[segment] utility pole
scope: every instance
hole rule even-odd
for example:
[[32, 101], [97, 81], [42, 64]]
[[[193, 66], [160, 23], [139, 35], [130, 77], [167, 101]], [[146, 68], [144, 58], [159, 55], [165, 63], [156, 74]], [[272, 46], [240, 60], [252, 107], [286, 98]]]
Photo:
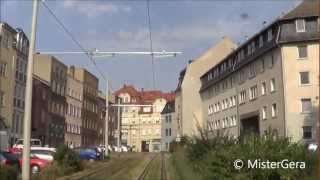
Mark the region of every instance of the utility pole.
[[109, 144], [108, 139], [109, 135], [108, 137], [109, 133], [108, 124], [108, 119], [109, 103], [109, 81], [107, 81], [106, 94], [105, 103], [106, 103], [105, 107], [106, 105], [105, 114], [105, 156], [108, 156], [109, 154], [108, 146]]
[[121, 109], [119, 105], [120, 105], [120, 98], [118, 98], [117, 101], [118, 106], [117, 109], [118, 112], [117, 113], [118, 125], [117, 130], [118, 128], [118, 138], [117, 140], [119, 141], [117, 143], [118, 149], [119, 152], [121, 148], [121, 128], [120, 130], [121, 126], [121, 119], [120, 115], [121, 115], [120, 111]]
[[27, 72], [26, 90], [25, 95], [25, 100], [26, 104], [25, 107], [25, 111], [23, 127], [23, 144], [22, 169], [22, 180], [30, 180], [30, 147], [31, 125], [31, 116], [32, 104], [32, 100], [33, 68], [34, 52], [35, 48], [36, 32], [37, 23], [38, 5], [39, 0], [33, 0], [33, 9], [32, 18], [31, 33], [31, 37], [29, 51], [28, 57]]

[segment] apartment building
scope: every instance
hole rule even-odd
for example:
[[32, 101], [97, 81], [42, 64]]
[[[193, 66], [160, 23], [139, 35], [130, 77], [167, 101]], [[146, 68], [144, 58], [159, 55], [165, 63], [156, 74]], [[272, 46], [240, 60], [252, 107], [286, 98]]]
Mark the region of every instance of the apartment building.
[[162, 118], [161, 119], [161, 145], [162, 143], [161, 151], [169, 151], [170, 147], [170, 144], [174, 141], [178, 140], [180, 138], [180, 134], [178, 132], [178, 122], [175, 120], [177, 120], [175, 117], [175, 102], [174, 100], [172, 101], [168, 101], [165, 106], [162, 112], [161, 113]]
[[146, 91], [142, 89], [141, 91], [136, 90], [134, 86], [124, 85], [123, 87], [114, 93], [117, 96], [122, 99], [121, 104], [125, 105], [121, 111], [121, 138], [122, 144], [132, 147], [133, 151], [142, 152], [140, 151], [148, 152], [161, 151], [161, 113], [168, 100], [174, 100], [174, 93], [164, 93], [160, 91]]
[[317, 110], [319, 102], [319, 40], [320, 36], [318, 27], [319, 25], [319, 1], [304, 1], [286, 14], [279, 18], [250, 38], [225, 58], [219, 63], [213, 67], [201, 77], [202, 86], [200, 92], [202, 99], [202, 106], [206, 124], [208, 130], [214, 133], [218, 131], [223, 131], [235, 137], [250, 133], [263, 134], [266, 130], [270, 128], [277, 134], [282, 136], [291, 137], [293, 141], [300, 141], [307, 142], [314, 141], [316, 137], [316, 121], [319, 115]]
[[15, 41], [16, 33], [15, 29], [10, 26], [6, 23], [0, 22], [0, 118], [3, 123], [7, 133], [9, 134], [15, 127], [11, 126], [13, 125], [12, 119], [13, 113], [13, 105], [14, 87], [15, 63], [14, 63], [17, 56], [14, 46]]
[[27, 37], [23, 31], [19, 28], [15, 29], [6, 23], [0, 22], [0, 118], [5, 126], [10, 129], [11, 144], [18, 138], [21, 138], [22, 134], [22, 127], [24, 115], [25, 98], [26, 74], [28, 54], [29, 42]]
[[81, 140], [82, 118], [82, 109], [83, 101], [82, 103], [83, 95], [83, 86], [82, 82], [76, 79], [75, 78], [75, 71], [74, 66], [72, 66], [68, 69], [67, 84], [67, 89], [66, 96], [67, 108], [65, 118], [66, 116], [65, 129], [65, 144], [71, 147], [77, 147], [81, 146]]
[[49, 145], [49, 124], [51, 121], [51, 116], [50, 112], [49, 105], [51, 101], [51, 90], [49, 82], [44, 80], [39, 77], [35, 75], [33, 75], [33, 89], [32, 104], [31, 133], [31, 137], [33, 138], [40, 139], [43, 145]]
[[51, 100], [49, 104], [50, 120], [48, 123], [48, 135], [49, 133], [48, 142], [48, 146], [57, 146], [64, 143], [64, 139], [65, 135], [64, 136], [65, 124], [65, 111], [67, 108], [66, 96], [67, 78], [67, 71], [68, 69], [66, 65], [59, 61], [56, 57], [48, 55], [36, 54], [34, 60], [34, 64], [33, 73], [40, 78], [48, 82], [50, 86], [51, 96]]
[[86, 69], [74, 67], [74, 78], [81, 82], [83, 84], [82, 101], [82, 114], [81, 112], [82, 117], [81, 144], [83, 146], [87, 146], [98, 145], [98, 123], [99, 119], [98, 110], [98, 78], [91, 73], [86, 70]]
[[16, 30], [16, 36], [15, 47], [16, 51], [15, 68], [14, 89], [13, 104], [13, 115], [12, 119], [13, 121], [12, 136], [15, 138], [22, 138], [23, 119], [24, 117], [25, 97], [26, 81], [27, 71], [28, 55], [29, 45], [29, 41], [23, 30], [22, 30], [18, 28]]
[[199, 92], [201, 85], [200, 77], [206, 72], [213, 66], [218, 63], [226, 56], [236, 48], [236, 44], [232, 42], [229, 38], [223, 37], [221, 40], [196, 59], [192, 61], [189, 61], [189, 63], [183, 72], [183, 75], [181, 83], [179, 87], [180, 94], [176, 97], [181, 99], [176, 101], [182, 110], [177, 109], [179, 114], [180, 110], [181, 114], [177, 118], [181, 119], [182, 123], [182, 134], [190, 136], [198, 135], [199, 129], [203, 127], [203, 117], [201, 105], [201, 98]]

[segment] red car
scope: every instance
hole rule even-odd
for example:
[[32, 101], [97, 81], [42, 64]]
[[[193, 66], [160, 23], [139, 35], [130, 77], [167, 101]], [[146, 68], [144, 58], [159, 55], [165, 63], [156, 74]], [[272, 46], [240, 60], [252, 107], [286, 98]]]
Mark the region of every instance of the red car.
[[[30, 155], [30, 169], [33, 175], [34, 174], [38, 173], [46, 167], [51, 164], [51, 162], [46, 160], [40, 159], [36, 156], [34, 155]], [[22, 166], [22, 154], [21, 153], [19, 160], [21, 168]]]

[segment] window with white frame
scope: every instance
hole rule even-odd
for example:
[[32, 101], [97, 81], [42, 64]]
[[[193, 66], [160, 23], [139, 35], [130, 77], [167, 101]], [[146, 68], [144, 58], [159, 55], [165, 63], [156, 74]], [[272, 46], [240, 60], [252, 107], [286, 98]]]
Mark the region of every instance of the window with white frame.
[[263, 120], [267, 119], [267, 108], [265, 105], [262, 109], [262, 118]]
[[274, 103], [272, 104], [271, 115], [272, 117], [276, 117], [277, 113], [277, 107], [276, 103]]
[[273, 92], [274, 92], [276, 88], [275, 83], [275, 78], [272, 78], [270, 81], [270, 91]]
[[250, 87], [249, 94], [250, 95], [249, 99], [252, 100], [257, 98], [258, 91], [257, 86], [257, 85]]
[[301, 99], [301, 112], [304, 113], [308, 113], [312, 111], [312, 105], [311, 98], [305, 98]]
[[266, 83], [264, 82], [262, 82], [261, 89], [261, 95], [265, 95], [266, 93]]
[[303, 19], [298, 19], [295, 21], [296, 27], [296, 32], [305, 32], [305, 20]]
[[298, 59], [302, 59], [307, 58], [308, 55], [307, 50], [307, 46], [305, 45], [299, 45], [301, 46], [297, 46], [298, 52]]
[[310, 84], [309, 73], [308, 71], [306, 71], [298, 73], [300, 74], [300, 84], [303, 85]]
[[237, 96], [235, 95], [233, 98], [233, 106], [236, 106], [236, 100]]
[[239, 99], [240, 104], [245, 102], [246, 100], [246, 90], [244, 90], [240, 92]]

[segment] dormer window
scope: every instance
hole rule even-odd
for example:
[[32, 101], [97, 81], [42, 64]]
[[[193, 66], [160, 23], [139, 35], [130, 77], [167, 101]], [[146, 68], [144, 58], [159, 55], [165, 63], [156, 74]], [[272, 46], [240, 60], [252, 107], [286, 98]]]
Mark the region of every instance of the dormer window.
[[305, 32], [305, 20], [303, 19], [298, 19], [295, 21], [296, 27], [296, 32]]
[[264, 36], [260, 35], [259, 40], [259, 47], [262, 47], [263, 45], [263, 37]]
[[267, 40], [270, 41], [274, 38], [273, 37], [272, 29], [269, 29], [267, 33]]

